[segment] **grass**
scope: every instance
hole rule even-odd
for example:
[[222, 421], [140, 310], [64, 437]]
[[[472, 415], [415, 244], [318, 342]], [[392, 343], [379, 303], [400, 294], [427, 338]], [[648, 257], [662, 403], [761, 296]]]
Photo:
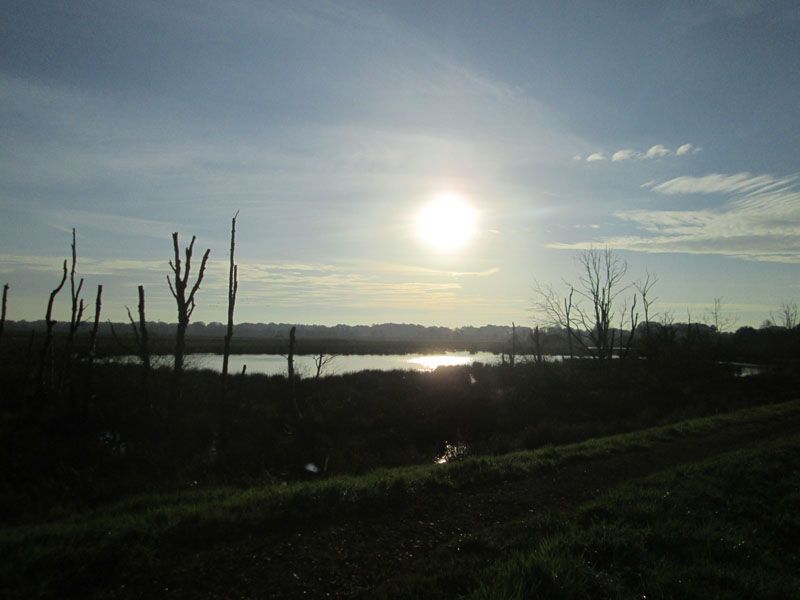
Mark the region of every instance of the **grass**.
[[483, 574], [478, 589], [470, 596], [475, 600], [540, 598], [787, 598], [800, 596], [800, 553], [795, 542], [800, 536], [800, 434], [752, 449], [737, 451], [693, 465], [676, 468], [638, 482], [626, 484], [582, 506], [570, 520], [555, 531], [538, 531], [529, 541], [529, 546], [496, 563]]
[[[246, 489], [224, 488], [167, 494], [143, 494], [113, 505], [51, 522], [7, 528], [0, 533], [0, 554], [5, 557], [0, 568], [0, 581], [5, 589], [24, 595], [54, 593], [66, 572], [73, 578], [74, 588], [86, 592], [104, 577], [113, 577], [117, 568], [133, 572], [151, 565], [158, 548], [185, 549], [197, 540], [219, 544], [234, 543], [242, 537], [278, 531], [306, 521], [318, 522], [341, 516], [395, 510], [420, 497], [482, 487], [522, 479], [581, 461], [589, 461], [613, 454], [638, 452], [668, 440], [735, 430], [741, 432], [761, 424], [775, 422], [800, 414], [800, 401], [743, 410], [734, 413], [682, 422], [677, 424], [562, 446], [496, 456], [474, 457], [456, 463], [379, 470], [360, 477], [343, 476], [312, 482], [263, 486]], [[533, 570], [578, 568], [572, 559], [548, 566], [546, 560], [555, 560], [559, 556], [546, 545], [501, 564], [482, 589], [506, 589], [507, 581], [518, 577], [529, 564]], [[565, 557], [573, 556], [575, 539], [566, 532], [557, 537]], [[600, 535], [603, 530], [592, 525], [592, 535]], [[580, 537], [580, 525], [575, 525], [575, 536]]]

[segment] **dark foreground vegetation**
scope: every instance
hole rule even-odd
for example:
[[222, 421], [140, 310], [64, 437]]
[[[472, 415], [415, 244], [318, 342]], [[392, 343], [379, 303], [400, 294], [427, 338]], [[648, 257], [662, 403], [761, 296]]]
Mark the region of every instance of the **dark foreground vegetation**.
[[172, 373], [169, 367], [153, 368], [144, 381], [140, 365], [94, 364], [90, 395], [82, 382], [57, 394], [53, 391], [36, 411], [13, 357], [6, 355], [2, 368], [4, 396], [1, 427], [3, 488], [0, 503], [2, 522], [12, 523], [94, 506], [142, 489], [173, 490], [190, 486], [239, 485], [321, 478], [337, 474], [359, 474], [378, 468], [433, 462], [438, 456], [450, 460], [471, 454], [494, 454], [572, 442], [795, 397], [800, 382], [792, 365], [777, 366], [759, 376], [737, 377], [731, 366], [688, 360], [651, 362], [643, 360], [607, 365], [590, 360], [442, 368], [433, 373], [373, 372], [305, 379], [246, 374], [232, 376], [226, 416], [228, 440], [223, 448], [218, 444], [219, 374], [209, 371], [185, 371], [174, 419], [169, 417]]
[[795, 543], [800, 530], [797, 507], [800, 500], [800, 403], [794, 402], [760, 407], [582, 443], [490, 457], [474, 457], [450, 464], [380, 470], [361, 477], [339, 476], [317, 481], [238, 488], [187, 489], [171, 493], [139, 492], [120, 502], [52, 520], [7, 527], [0, 534], [0, 577], [6, 597], [337, 597], [612, 598], [797, 597], [800, 560]]
[[[194, 237], [181, 255], [175, 232], [169, 282], [179, 320], [164, 337], [147, 322], [144, 287], [124, 332], [112, 331], [113, 343], [140, 358], [138, 365], [103, 361], [103, 351], [112, 343], [101, 328], [102, 286], [98, 286], [92, 312], [82, 296], [73, 231], [72, 261], [64, 260], [61, 280], [51, 292], [43, 325], [27, 336], [6, 327], [6, 286], [0, 319], [0, 588], [9, 597], [294, 596], [442, 597], [472, 595], [483, 598], [739, 596], [797, 596], [797, 553], [786, 541], [797, 535], [799, 437], [800, 341], [796, 306], [786, 302], [783, 324], [725, 333], [729, 325], [716, 299], [710, 325], [652, 318], [652, 278], [622, 286], [627, 267], [609, 249], [582, 254], [583, 277], [563, 295], [540, 286], [541, 305], [552, 327], [516, 328], [501, 345], [502, 363], [437, 369], [434, 373], [374, 372], [301, 378], [294, 370], [294, 355], [312, 349], [320, 360], [360, 341], [344, 340], [342, 347], [302, 338], [292, 325], [282, 343], [288, 365], [285, 377], [228, 372], [229, 353], [237, 349], [233, 316], [238, 286], [232, 218], [227, 321], [216, 341], [188, 335], [209, 251], [193, 259]], [[191, 370], [191, 350], [222, 346], [223, 373]], [[69, 291], [70, 317], [58, 330], [51, 310], [61, 289]], [[743, 377], [730, 361], [759, 361], [759, 374]], [[544, 360], [548, 352], [566, 355], [561, 363]], [[156, 354], [169, 348], [171, 360], [161, 365]], [[414, 344], [419, 340], [383, 340], [382, 344]]]

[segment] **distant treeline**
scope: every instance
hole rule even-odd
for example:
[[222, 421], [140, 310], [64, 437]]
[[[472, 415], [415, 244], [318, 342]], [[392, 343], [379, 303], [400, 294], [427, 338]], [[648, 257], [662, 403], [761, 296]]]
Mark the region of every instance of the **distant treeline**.
[[[297, 354], [394, 354], [448, 351], [485, 351], [521, 355], [534, 354], [534, 329], [529, 327], [493, 325], [452, 328], [409, 324], [386, 323], [371, 325], [296, 325]], [[634, 345], [642, 355], [668, 351], [686, 352], [695, 343], [714, 347], [718, 359], [751, 362], [765, 362], [797, 358], [800, 354], [800, 327], [763, 326], [757, 329], [745, 325], [734, 332], [718, 332], [714, 326], [702, 323], [648, 323], [638, 323], [634, 337]], [[295, 325], [282, 323], [243, 323], [235, 326], [230, 351], [235, 354], [260, 353], [286, 353], [290, 329]], [[187, 325], [187, 352], [222, 353], [225, 328], [223, 323], [198, 321]], [[130, 323], [99, 323], [97, 346], [98, 355], [114, 355], [134, 353]], [[152, 351], [157, 354], [169, 354], [174, 344], [176, 324], [158, 321], [146, 323], [151, 336]], [[570, 352], [564, 328], [554, 326], [540, 329], [540, 344], [543, 355], [566, 355]], [[31, 321], [7, 321], [5, 335], [23, 342], [34, 332], [39, 335], [46, 330], [45, 320]], [[57, 339], [69, 334], [69, 323], [56, 323], [53, 333]], [[90, 333], [88, 328], [77, 331], [76, 338], [85, 337]], [[618, 330], [617, 339], [622, 339], [623, 330]], [[646, 353], [645, 345], [652, 346]]]
[[[397, 353], [451, 350], [481, 350], [503, 352], [512, 335], [513, 327], [492, 325], [454, 328], [405, 324], [386, 323], [371, 325], [296, 325], [297, 354], [312, 354], [321, 352], [341, 354], [352, 353]], [[294, 324], [276, 323], [243, 323], [235, 325], [231, 349], [232, 353], [284, 353], [289, 339], [289, 333]], [[189, 324], [186, 331], [188, 352], [221, 352], [226, 326], [219, 322], [206, 323], [199, 321]], [[113, 354], [127, 353], [125, 347], [131, 336], [130, 323], [106, 323], [99, 324], [98, 337], [98, 353]], [[157, 353], [162, 340], [165, 352], [170, 352], [175, 338], [177, 324], [147, 321], [147, 328]], [[7, 321], [6, 334], [10, 337], [28, 337], [33, 330], [38, 334], [46, 330], [45, 320], [29, 321]], [[519, 340], [528, 339], [532, 330], [527, 327], [516, 327], [516, 335]], [[69, 323], [56, 323], [53, 335], [67, 335]]]

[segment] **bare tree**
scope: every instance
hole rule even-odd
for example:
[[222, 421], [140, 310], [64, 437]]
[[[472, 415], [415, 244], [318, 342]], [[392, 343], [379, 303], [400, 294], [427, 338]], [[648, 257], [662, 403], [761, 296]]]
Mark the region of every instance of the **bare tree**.
[[149, 347], [149, 337], [146, 325], [145, 306], [145, 293], [143, 285], [138, 285], [138, 326], [132, 315], [130, 308], [126, 306], [127, 313], [132, 330], [136, 346], [137, 354], [141, 362], [142, 367], [141, 372], [141, 382], [143, 397], [143, 411], [148, 415], [152, 414], [152, 406], [149, 381], [151, 368], [151, 357]]
[[77, 262], [76, 231], [73, 227], [72, 232], [71, 256], [72, 255], [70, 274], [71, 315], [67, 341], [67, 352], [70, 352], [75, 335], [81, 323], [84, 310], [84, 303], [80, 296], [81, 291], [84, 281], [81, 277], [76, 289], [75, 281], [75, 277]]
[[55, 298], [64, 286], [67, 278], [67, 260], [65, 259], [63, 263], [62, 272], [62, 278], [58, 286], [51, 291], [47, 306], [45, 318], [45, 324], [46, 328], [44, 341], [40, 353], [40, 357], [39, 364], [36, 376], [36, 400], [38, 406], [34, 407], [38, 410], [46, 390], [46, 380], [48, 368], [52, 361], [51, 352], [51, 348], [53, 336], [53, 329], [56, 323], [52, 318], [52, 311]]
[[566, 328], [567, 334], [569, 353], [570, 358], [574, 357], [573, 337], [572, 322], [571, 318], [574, 293], [574, 287], [570, 286], [570, 292], [563, 300], [563, 309], [564, 323]]
[[103, 286], [98, 284], [95, 303], [95, 311], [92, 329], [90, 333], [88, 353], [90, 359], [94, 359], [96, 352], [96, 342], [99, 326], [99, 322], [102, 305], [102, 296]]
[[287, 358], [287, 365], [288, 377], [290, 385], [290, 394], [292, 403], [296, 414], [298, 418], [302, 418], [302, 413], [297, 402], [295, 390], [295, 377], [294, 358], [296, 346], [296, 326], [292, 326], [290, 330], [289, 339], [289, 348]]
[[533, 359], [536, 364], [540, 364], [544, 361], [541, 331], [539, 326], [535, 325], [533, 329], [529, 330], [529, 337], [530, 337], [533, 349]]
[[0, 310], [0, 339], [2, 339], [2, 335], [4, 330], [4, 326], [6, 318], [7, 308], [7, 299], [9, 287], [9, 283], [5, 283], [3, 287], [2, 302], [2, 307]]
[[653, 288], [658, 281], [658, 277], [646, 271], [646, 274], [644, 278], [634, 283], [635, 288], [639, 294], [643, 311], [645, 332], [646, 339], [650, 342], [651, 336], [651, 320], [658, 316], [652, 312], [652, 308], [657, 299], [652, 297], [651, 293]]
[[543, 319], [546, 324], [556, 326], [565, 330], [568, 344], [570, 358], [574, 357], [574, 349], [573, 340], [577, 342], [587, 353], [591, 353], [589, 348], [581, 334], [573, 328], [574, 306], [573, 302], [575, 290], [574, 286], [569, 285], [569, 293], [562, 298], [551, 285], [536, 281], [534, 287], [534, 291], [538, 298], [533, 307], [536, 311], [544, 315]]
[[96, 343], [99, 326], [100, 315], [102, 306], [102, 294], [103, 286], [98, 284], [95, 303], [95, 311], [92, 328], [90, 334], [87, 352], [85, 385], [86, 387], [82, 410], [84, 419], [88, 415], [94, 394], [93, 368], [96, 355]]
[[292, 326], [290, 330], [289, 337], [289, 348], [287, 358], [287, 365], [288, 379], [293, 380], [295, 376], [294, 363], [294, 357], [296, 346], [296, 326]]
[[623, 281], [628, 269], [627, 263], [614, 254], [609, 247], [601, 249], [591, 248], [581, 253], [578, 259], [583, 271], [577, 291], [590, 305], [588, 311], [584, 311], [580, 304], [575, 306], [579, 321], [593, 342], [596, 357], [602, 360], [612, 358], [615, 344], [615, 332], [612, 326], [616, 311], [615, 302], [621, 294], [626, 291], [628, 286], [624, 285]]
[[84, 281], [82, 277], [76, 287], [75, 278], [77, 263], [76, 231], [73, 227], [72, 232], [70, 275], [69, 273], [71, 309], [69, 326], [64, 348], [61, 373], [57, 388], [61, 389], [65, 380], [68, 380], [69, 392], [69, 411], [74, 413], [75, 407], [74, 381], [72, 373], [73, 346], [77, 331], [81, 324], [84, 311], [84, 302], [80, 295]]
[[189, 246], [185, 248], [185, 261], [182, 266], [180, 256], [178, 232], [173, 232], [172, 237], [173, 241], [174, 259], [169, 262], [173, 275], [174, 282], [167, 276], [168, 285], [177, 305], [178, 320], [174, 358], [174, 371], [173, 384], [168, 407], [168, 417], [171, 422], [176, 418], [177, 407], [181, 391], [181, 383], [184, 364], [185, 346], [185, 337], [190, 318], [196, 306], [195, 297], [203, 278], [210, 251], [208, 248], [204, 253], [195, 283], [189, 288], [193, 247], [197, 236], [192, 236]]
[[779, 307], [777, 313], [770, 312], [770, 321], [781, 327], [783, 327], [789, 330], [794, 329], [798, 324], [798, 307], [795, 301], [783, 301]]
[[509, 356], [510, 367], [514, 367], [515, 363], [516, 355], [516, 326], [514, 322], [512, 322], [511, 348]]
[[[627, 301], [620, 312], [620, 339], [621, 349], [620, 357], [625, 358], [629, 355], [635, 333], [639, 320], [639, 314], [636, 310], [637, 304], [637, 295], [634, 293], [631, 305], [630, 310], [627, 309]], [[623, 343], [622, 336], [627, 329], [628, 335]]]
[[223, 360], [221, 378], [221, 392], [219, 408], [219, 445], [221, 449], [225, 446], [227, 434], [226, 411], [226, 400], [228, 389], [228, 373], [230, 349], [233, 332], [233, 322], [236, 297], [238, 290], [238, 266], [235, 262], [235, 244], [236, 222], [238, 215], [238, 210], [231, 219], [231, 236], [230, 243], [228, 289], [227, 322], [226, 334], [224, 340]]
[[617, 330], [612, 326], [618, 318], [625, 320], [625, 312], [634, 330], [638, 319], [635, 293], [630, 305], [630, 312], [625, 302], [620, 312], [619, 304], [622, 296], [631, 286], [624, 281], [628, 270], [627, 263], [615, 254], [613, 250], [607, 247], [602, 249], [590, 248], [583, 251], [577, 257], [581, 272], [577, 285], [566, 283], [570, 293], [563, 298], [550, 286], [538, 284], [535, 289], [539, 297], [536, 307], [545, 314], [550, 322], [566, 329], [568, 338], [578, 343], [587, 353], [600, 360], [610, 360], [613, 356], [617, 341]]
[[313, 357], [316, 371], [315, 375], [315, 379], [319, 379], [321, 376], [324, 370], [338, 355], [321, 353]]
[[710, 312], [705, 315], [705, 319], [714, 327], [718, 336], [735, 325], [737, 321], [736, 315], [726, 314], [724, 310], [721, 296], [713, 299], [713, 304]]

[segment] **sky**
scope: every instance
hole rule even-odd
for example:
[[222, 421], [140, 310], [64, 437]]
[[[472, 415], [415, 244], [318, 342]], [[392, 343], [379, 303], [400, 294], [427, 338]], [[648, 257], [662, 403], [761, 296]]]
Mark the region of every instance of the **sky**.
[[[78, 268], [89, 304], [97, 284], [104, 284], [104, 316], [119, 321], [145, 285], [149, 320], [176, 321], [176, 309], [165, 280], [172, 251], [171, 233], [178, 230], [183, 245], [196, 235], [195, 255], [210, 247], [210, 265], [197, 297], [196, 321], [225, 321], [229, 222], [238, 210], [239, 291], [236, 322], [359, 323], [403, 322], [451, 326], [534, 322], [535, 282], [578, 281], [577, 254], [589, 247], [610, 246], [629, 264], [629, 282], [650, 272], [658, 276], [656, 310], [681, 320], [702, 318], [717, 297], [738, 325], [758, 325], [783, 301], [800, 301], [800, 110], [800, 5], [796, 1], [700, 0], [666, 2], [456, 1], [91, 1], [3, 1], [0, 11], [0, 281], [9, 283], [8, 319], [41, 319], [77, 228]], [[444, 250], [420, 238], [416, 224], [423, 207], [442, 194], [457, 195], [476, 211], [475, 232], [461, 248]], [[61, 292], [55, 316], [65, 317], [68, 298]]]

